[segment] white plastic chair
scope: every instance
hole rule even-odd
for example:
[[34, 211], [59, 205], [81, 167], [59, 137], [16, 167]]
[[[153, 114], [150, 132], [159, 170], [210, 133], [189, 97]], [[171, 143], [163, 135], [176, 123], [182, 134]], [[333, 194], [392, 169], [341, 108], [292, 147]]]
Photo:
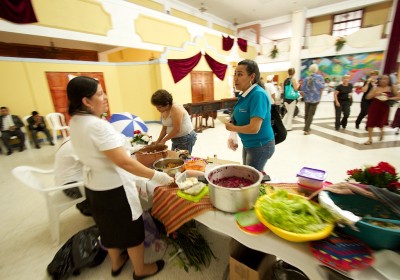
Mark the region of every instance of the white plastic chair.
[[[61, 213], [85, 199], [84, 184], [83, 182], [79, 182], [61, 186], [56, 186], [54, 182], [54, 169], [46, 170], [29, 166], [18, 166], [13, 169], [12, 173], [16, 178], [27, 186], [42, 194], [46, 201], [48, 212], [50, 230], [52, 241], [58, 245], [60, 240], [60, 225], [59, 218]], [[79, 187], [83, 197], [75, 199], [69, 197], [64, 194], [62, 190], [68, 189], [74, 187]]]
[[27, 130], [27, 128], [29, 125], [27, 119], [31, 116], [29, 115], [24, 117], [23, 116], [23, 121], [24, 127], [21, 128], [21, 129], [25, 134], [25, 146], [29, 149], [31, 149], [30, 139], [30, 135], [28, 135], [29, 127]]
[[53, 139], [56, 143], [57, 141], [57, 131], [60, 130], [62, 134], [63, 138], [64, 138], [68, 137], [67, 130], [69, 134], [69, 125], [68, 127], [65, 120], [65, 116], [61, 113], [56, 113], [58, 112], [54, 113], [50, 113], [46, 115], [46, 119], [48, 124], [50, 125], [53, 132]]

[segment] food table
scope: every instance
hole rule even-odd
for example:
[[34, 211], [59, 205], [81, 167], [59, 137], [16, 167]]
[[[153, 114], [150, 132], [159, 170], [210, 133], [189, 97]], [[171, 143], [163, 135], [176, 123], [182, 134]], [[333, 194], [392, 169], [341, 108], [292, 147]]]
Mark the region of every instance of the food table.
[[[300, 243], [290, 242], [279, 237], [270, 231], [257, 235], [245, 233], [237, 226], [234, 214], [224, 212], [214, 208], [199, 212], [193, 219], [212, 230], [229, 236], [247, 247], [269, 254], [275, 255], [284, 261], [300, 269], [312, 280], [324, 279], [328, 279], [327, 271], [323, 268], [323, 264], [316, 259], [311, 253], [307, 243]], [[158, 186], [154, 182], [147, 180], [139, 180], [138, 184], [142, 197], [148, 198], [143, 207], [149, 209], [152, 204], [152, 198], [155, 190]], [[361, 271], [353, 271], [345, 276], [353, 278], [351, 279], [382, 280], [387, 279], [371, 267]], [[163, 201], [164, 207], [168, 208], [167, 204]]]

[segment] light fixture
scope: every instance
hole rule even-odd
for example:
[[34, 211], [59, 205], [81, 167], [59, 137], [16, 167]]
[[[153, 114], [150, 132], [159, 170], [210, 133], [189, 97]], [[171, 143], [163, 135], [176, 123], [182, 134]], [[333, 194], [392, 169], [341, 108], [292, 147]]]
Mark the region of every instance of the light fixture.
[[236, 18], [234, 18], [233, 23], [232, 23], [234, 27], [235, 25], [235, 27], [239, 25], [239, 23], [238, 23]]
[[207, 8], [205, 7], [203, 2], [202, 2], [200, 7], [199, 10], [199, 11], [203, 13], [207, 11]]

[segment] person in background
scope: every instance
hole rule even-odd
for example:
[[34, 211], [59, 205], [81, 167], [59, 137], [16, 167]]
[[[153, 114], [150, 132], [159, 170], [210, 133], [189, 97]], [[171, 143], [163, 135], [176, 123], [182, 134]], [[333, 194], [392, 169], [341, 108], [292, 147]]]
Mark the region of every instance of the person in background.
[[12, 147], [10, 141], [11, 136], [15, 136], [19, 139], [20, 143], [19, 149], [21, 153], [25, 148], [25, 134], [21, 131], [21, 127], [25, 127], [19, 116], [15, 115], [10, 115], [8, 107], [0, 107], [1, 113], [0, 123], [1, 135], [3, 142], [7, 149], [8, 150], [7, 155], [11, 155], [13, 151], [12, 152]]
[[303, 96], [305, 104], [305, 118], [304, 135], [310, 135], [310, 127], [312, 123], [314, 115], [321, 98], [321, 94], [325, 84], [323, 76], [317, 73], [319, 69], [317, 64], [311, 64], [309, 68], [310, 75], [304, 79], [301, 88], [301, 92]]
[[[292, 124], [297, 102], [297, 100], [290, 99], [286, 99], [284, 93], [283, 95], [284, 105], [286, 109], [287, 112], [284, 116], [282, 121], [287, 131], [293, 130], [292, 129]], [[298, 84], [295, 78], [294, 79], [295, 70], [294, 68], [290, 68], [289, 67], [288, 72], [289, 77], [284, 81], [284, 88], [291, 83], [294, 90], [298, 90], [299, 85]]]
[[[256, 62], [251, 60], [246, 59], [238, 63], [234, 75], [235, 87], [242, 92], [238, 98], [238, 102], [234, 107], [231, 122], [225, 124], [227, 130], [238, 134], [243, 144], [242, 159], [244, 165], [249, 165], [262, 172], [267, 161], [273, 155], [275, 148], [274, 134], [271, 123], [271, 103], [263, 87], [264, 86], [260, 81], [260, 74], [258, 66]], [[231, 149], [236, 150], [237, 146], [231, 136], [228, 140], [228, 145]]]
[[396, 132], [394, 133], [397, 135], [399, 135], [400, 129], [400, 107], [398, 107], [395, 114], [394, 120], [392, 122], [391, 127], [393, 128], [397, 128]]
[[[346, 128], [348, 120], [350, 113], [350, 109], [352, 102], [352, 98], [353, 86], [350, 82], [349, 84], [350, 78], [349, 74], [342, 77], [342, 83], [337, 86], [334, 92], [335, 119], [335, 129], [338, 131], [341, 125], [344, 130]], [[343, 117], [341, 120], [342, 111], [343, 113]]]
[[392, 100], [399, 100], [400, 98], [399, 92], [397, 90], [397, 86], [393, 86], [391, 80], [387, 74], [382, 74], [378, 80], [378, 85], [371, 90], [368, 94], [366, 98], [371, 101], [368, 110], [367, 124], [368, 134], [368, 139], [363, 145], [371, 145], [373, 142], [372, 135], [373, 137], [373, 127], [380, 127], [380, 132], [379, 141], [383, 141], [383, 127], [388, 125], [388, 120], [389, 116], [390, 106], [387, 101]]
[[[58, 149], [55, 155], [54, 169], [55, 177], [55, 181], [56, 185], [60, 186], [83, 181], [83, 166], [75, 152], [72, 145], [69, 137], [67, 137]], [[76, 205], [77, 209], [85, 216], [91, 216], [90, 208], [87, 200], [84, 200]], [[67, 196], [75, 199], [82, 197], [82, 194], [77, 186], [73, 188], [62, 190]]]
[[273, 82], [274, 75], [268, 75], [266, 78], [267, 81], [264, 85], [266, 93], [267, 92], [271, 99], [272, 103], [274, 103], [275, 104], [278, 100], [279, 96], [278, 95], [278, 91]]
[[367, 80], [364, 84], [361, 90], [362, 90], [363, 94], [360, 104], [361, 109], [359, 114], [355, 122], [356, 129], [359, 129], [361, 122], [367, 114], [368, 112], [368, 108], [371, 102], [371, 100], [366, 99], [366, 98], [368, 94], [376, 84], [377, 83], [377, 79], [379, 72], [375, 70], [374, 70], [370, 72], [370, 75]]
[[[115, 130], [111, 124], [101, 118], [102, 114], [108, 110], [107, 98], [98, 80], [83, 75], [70, 80], [67, 86], [67, 93], [69, 104], [68, 112], [72, 117], [69, 123], [71, 142], [77, 155], [84, 166], [84, 177], [86, 198], [89, 202], [94, 220], [99, 229], [102, 243], [107, 249], [111, 260], [111, 275], [114, 277], [120, 274], [126, 262], [130, 259], [134, 267], [133, 279], [142, 279], [156, 274], [162, 270], [165, 262], [161, 260], [148, 264], [144, 264], [144, 224], [142, 215], [143, 211], [140, 202], [136, 184], [137, 176], [152, 179], [154, 183], [161, 185], [167, 185], [173, 182], [173, 178], [166, 174], [146, 167], [130, 156], [128, 144], [125, 136]], [[128, 255], [124, 254], [125, 249]]]
[[46, 136], [48, 141], [49, 141], [50, 145], [54, 146], [53, 139], [49, 131], [46, 126], [46, 124], [43, 117], [39, 115], [40, 114], [36, 111], [32, 111], [31, 116], [27, 119], [28, 125], [29, 130], [32, 136], [32, 139], [37, 149], [40, 149], [40, 145], [39, 145], [37, 137], [37, 133], [40, 131], [44, 133], [45, 133]]
[[197, 139], [197, 135], [193, 129], [193, 126], [189, 114], [183, 106], [174, 103], [172, 95], [167, 91], [163, 89], [159, 89], [151, 96], [151, 102], [161, 114], [162, 128], [156, 143], [164, 144], [170, 139], [172, 143], [172, 150], [178, 149], [181, 150], [188, 150], [190, 155], [192, 153], [193, 147]]

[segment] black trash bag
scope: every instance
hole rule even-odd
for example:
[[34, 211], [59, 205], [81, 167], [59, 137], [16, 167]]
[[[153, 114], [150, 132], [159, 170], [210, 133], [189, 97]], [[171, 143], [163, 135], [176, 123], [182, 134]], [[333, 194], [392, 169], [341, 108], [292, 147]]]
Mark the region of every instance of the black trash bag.
[[274, 133], [275, 139], [275, 144], [278, 144], [282, 142], [286, 139], [287, 133], [287, 132], [283, 124], [280, 113], [279, 106], [272, 103], [271, 108], [271, 122]]
[[62, 246], [48, 266], [47, 271], [53, 280], [59, 280], [66, 279], [72, 275], [79, 275], [82, 268], [89, 267], [93, 267], [101, 264], [107, 255], [107, 251], [102, 248], [100, 244], [99, 237], [100, 235], [97, 226], [93, 226], [80, 231], [74, 235]]

